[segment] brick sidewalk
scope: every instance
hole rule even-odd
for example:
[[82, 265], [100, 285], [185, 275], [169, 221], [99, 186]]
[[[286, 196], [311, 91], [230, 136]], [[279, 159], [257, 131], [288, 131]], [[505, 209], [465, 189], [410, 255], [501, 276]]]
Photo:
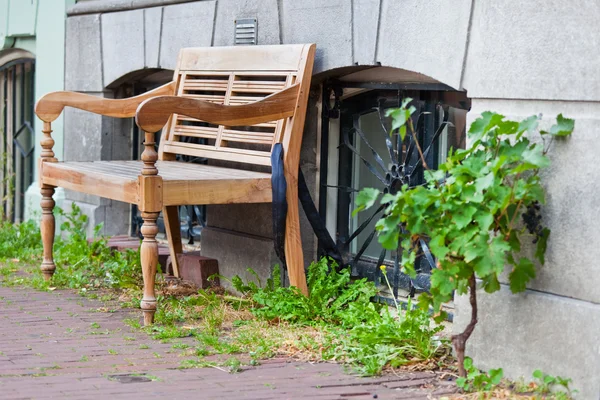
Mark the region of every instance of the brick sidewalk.
[[[71, 291], [39, 292], [29, 289], [0, 287], [0, 399], [116, 399], [120, 398], [135, 399], [165, 398], [174, 399], [295, 399], [299, 398], [328, 399], [420, 399], [435, 398], [454, 391], [452, 383], [439, 381], [433, 373], [419, 373], [367, 378], [360, 378], [345, 374], [340, 366], [326, 363], [312, 364], [279, 359], [265, 361], [259, 367], [244, 367], [242, 372], [233, 374], [214, 368], [192, 369], [177, 369], [182, 360], [181, 350], [173, 350], [172, 344], [151, 340], [144, 332], [133, 332], [122, 320], [129, 317], [138, 318], [140, 313], [117, 309], [114, 313], [98, 312], [99, 302], [83, 298]], [[180, 340], [194, 346], [194, 338], [185, 338]]]

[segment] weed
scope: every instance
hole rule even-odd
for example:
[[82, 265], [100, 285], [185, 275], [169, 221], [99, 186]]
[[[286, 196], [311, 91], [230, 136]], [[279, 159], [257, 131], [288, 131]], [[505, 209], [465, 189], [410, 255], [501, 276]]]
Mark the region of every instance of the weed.
[[119, 354], [118, 351], [117, 351], [113, 349], [108, 349], [108, 353], [112, 355], [117, 355]]
[[147, 344], [140, 344], [139, 347], [139, 349], [150, 349], [150, 346]]
[[473, 364], [472, 359], [467, 356], [464, 361], [464, 367], [467, 373], [467, 377], [459, 377], [456, 381], [457, 386], [467, 392], [478, 391], [489, 391], [495, 388], [501, 381], [503, 377], [503, 371], [501, 368], [497, 369], [491, 369], [488, 373], [479, 371]]
[[[546, 395], [553, 393], [555, 398], [560, 400], [565, 399], [570, 399], [572, 394], [578, 391], [570, 389], [570, 385], [572, 381], [570, 378], [566, 378], [559, 376], [554, 376], [546, 374], [539, 369], [532, 372], [537, 386], [534, 390], [536, 394]], [[566, 393], [562, 390], [566, 390]]]
[[230, 373], [236, 373], [241, 372], [242, 368], [242, 363], [239, 359], [235, 357], [231, 357], [224, 362], [223, 365], [224, 366], [228, 367]]

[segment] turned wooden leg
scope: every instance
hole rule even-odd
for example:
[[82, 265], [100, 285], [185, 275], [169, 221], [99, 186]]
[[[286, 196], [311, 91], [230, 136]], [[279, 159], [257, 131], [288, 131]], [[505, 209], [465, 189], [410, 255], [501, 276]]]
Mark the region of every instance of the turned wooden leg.
[[158, 232], [158, 228], [156, 223], [159, 213], [155, 212], [141, 212], [144, 222], [141, 231], [143, 238], [141, 249], [141, 260], [144, 285], [143, 298], [140, 305], [144, 315], [144, 326], [152, 325], [154, 321], [154, 315], [157, 308], [157, 303], [155, 293], [155, 276], [157, 271], [158, 257], [158, 244], [155, 238]]
[[301, 239], [299, 216], [298, 191], [297, 177], [290, 174], [286, 176], [287, 184], [286, 194], [288, 205], [288, 210], [286, 220], [285, 243], [285, 255], [289, 278], [291, 286], [296, 286], [304, 294], [308, 296], [309, 292], [307, 287]]
[[55, 218], [53, 212], [55, 202], [52, 197], [55, 191], [54, 186], [43, 185], [41, 189], [42, 198], [41, 202], [42, 214], [40, 227], [43, 245], [43, 261], [41, 266], [41, 270], [43, 273], [46, 280], [51, 280], [56, 268], [53, 258], [53, 247], [55, 232]]
[[168, 206], [163, 208], [163, 215], [169, 246], [171, 261], [173, 269], [173, 273], [175, 277], [180, 277], [179, 270], [178, 255], [182, 253], [182, 248], [180, 224], [179, 215], [177, 206]]

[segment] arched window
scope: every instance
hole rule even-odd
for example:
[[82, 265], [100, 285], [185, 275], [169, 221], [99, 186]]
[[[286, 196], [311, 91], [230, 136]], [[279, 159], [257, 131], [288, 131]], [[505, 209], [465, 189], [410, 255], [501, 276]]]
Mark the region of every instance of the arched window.
[[404, 184], [415, 186], [424, 183], [423, 169], [414, 138], [409, 135], [402, 141], [398, 132], [391, 129], [391, 119], [386, 116], [386, 111], [397, 107], [407, 98], [413, 99], [412, 104], [417, 110], [413, 115], [416, 137], [429, 168], [436, 169], [440, 163], [444, 162], [450, 148], [464, 148], [466, 144], [466, 114], [471, 104], [466, 94], [419, 74], [393, 68], [379, 67], [351, 73], [335, 79], [329, 79], [324, 83], [321, 134], [321, 161], [319, 203], [319, 211], [345, 260], [352, 268], [353, 276], [367, 277], [379, 284], [382, 279], [379, 265], [388, 265], [388, 276], [397, 298], [399, 289], [411, 292], [428, 290], [430, 270], [435, 267], [435, 261], [428, 251], [427, 243], [423, 242], [421, 255], [415, 264], [419, 276], [412, 280], [400, 272], [398, 251], [386, 251], [378, 242], [374, 224], [382, 217], [384, 208], [378, 207], [353, 215], [356, 194], [363, 188], [376, 188], [382, 191], [394, 193]]

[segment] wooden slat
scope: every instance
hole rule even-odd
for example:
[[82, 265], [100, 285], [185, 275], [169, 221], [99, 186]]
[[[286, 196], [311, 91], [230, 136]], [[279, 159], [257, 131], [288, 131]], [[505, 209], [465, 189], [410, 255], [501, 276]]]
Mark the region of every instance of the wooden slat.
[[184, 90], [204, 90], [221, 91], [226, 92], [228, 84], [227, 80], [218, 80], [196, 79], [191, 79], [187, 78], [184, 83]]
[[[224, 105], [229, 105], [232, 92], [231, 91], [232, 86], [235, 79], [235, 76], [232, 72], [229, 76], [228, 81], [227, 90], [225, 98], [223, 102]], [[222, 143], [222, 134], [224, 129], [224, 125], [219, 125], [218, 130], [217, 138], [215, 142], [215, 148], [217, 149], [221, 147]]]
[[217, 128], [185, 125], [176, 125], [173, 131], [174, 135], [179, 136], [200, 137], [198, 138], [217, 139]]
[[241, 154], [234, 151], [237, 150], [224, 147], [217, 149], [213, 147], [199, 145], [189, 146], [185, 143], [172, 142], [165, 145], [164, 151], [170, 153], [186, 155], [198, 157], [205, 157], [211, 159], [233, 161], [252, 164], [269, 166], [271, 165], [270, 156], [270, 152], [255, 152], [258, 154]]
[[212, 95], [202, 94], [204, 95], [190, 94], [184, 93], [181, 97], [191, 98], [204, 101], [220, 104], [223, 104], [225, 97], [225, 95]]
[[250, 46], [228, 47], [188, 48], [181, 50], [180, 57], [180, 69], [184, 70], [209, 71], [207, 70], [224, 71], [234, 71], [238, 70], [255, 71], [297, 71], [302, 58], [305, 45], [286, 45], [284, 46]]

